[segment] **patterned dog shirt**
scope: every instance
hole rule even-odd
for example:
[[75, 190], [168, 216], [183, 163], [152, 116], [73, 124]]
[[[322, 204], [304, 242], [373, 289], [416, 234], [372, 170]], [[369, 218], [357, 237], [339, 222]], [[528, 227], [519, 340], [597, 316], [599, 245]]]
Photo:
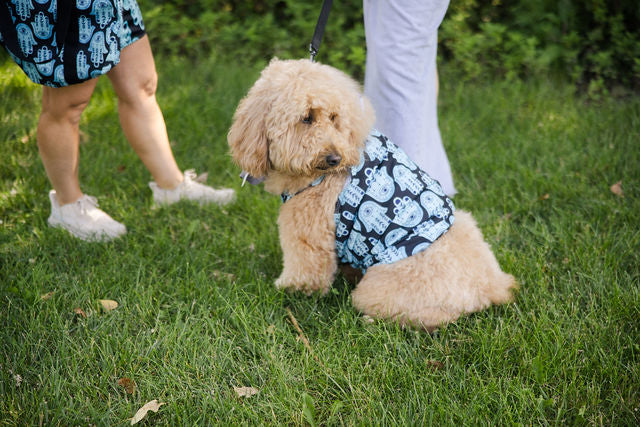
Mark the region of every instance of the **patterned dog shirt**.
[[424, 250], [447, 231], [454, 222], [454, 204], [444, 193], [439, 183], [424, 172], [397, 146], [377, 130], [373, 130], [368, 137], [361, 158], [360, 164], [352, 169], [350, 179], [338, 197], [335, 214], [337, 255], [340, 261], [365, 271], [370, 266], [382, 263], [392, 263]]

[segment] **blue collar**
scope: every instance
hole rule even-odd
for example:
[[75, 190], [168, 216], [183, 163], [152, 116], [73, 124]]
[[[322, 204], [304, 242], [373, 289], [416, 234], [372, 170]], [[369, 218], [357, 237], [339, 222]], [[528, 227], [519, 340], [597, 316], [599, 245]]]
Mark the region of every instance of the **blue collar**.
[[318, 185], [324, 180], [325, 176], [323, 175], [316, 179], [307, 186], [293, 194], [290, 193], [286, 191], [281, 194], [281, 197], [282, 203], [285, 203], [293, 197], [305, 190], [309, 188], [314, 187]]

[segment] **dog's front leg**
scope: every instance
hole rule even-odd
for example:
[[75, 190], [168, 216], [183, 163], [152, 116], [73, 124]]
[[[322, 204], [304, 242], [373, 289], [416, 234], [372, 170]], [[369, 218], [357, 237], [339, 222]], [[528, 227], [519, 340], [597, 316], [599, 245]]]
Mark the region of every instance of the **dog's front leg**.
[[335, 227], [333, 216], [332, 206], [313, 206], [306, 194], [301, 194], [285, 203], [281, 208], [278, 220], [280, 242], [283, 253], [283, 271], [275, 283], [278, 288], [283, 288], [302, 291], [308, 294], [314, 292], [327, 293], [334, 279], [337, 269], [337, 261], [335, 249]]

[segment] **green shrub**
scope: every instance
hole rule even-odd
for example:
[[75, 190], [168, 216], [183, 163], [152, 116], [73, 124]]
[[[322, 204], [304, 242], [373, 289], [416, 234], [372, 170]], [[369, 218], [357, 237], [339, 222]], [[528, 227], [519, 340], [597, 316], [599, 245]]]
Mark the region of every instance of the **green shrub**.
[[[321, 2], [303, 2], [292, 0], [234, 1], [214, 0], [200, 0], [188, 1], [172, 0], [160, 1], [140, 0], [140, 5], [143, 11], [148, 33], [155, 51], [171, 55], [186, 55], [196, 58], [213, 50], [241, 61], [248, 60], [269, 59], [274, 56], [285, 58], [309, 57], [308, 48], [320, 10]], [[365, 59], [365, 47], [361, 0], [334, 2], [319, 56], [321, 60], [361, 76]]]
[[575, 82], [593, 92], [601, 91], [614, 83], [638, 90], [640, 86], [640, 9], [636, 0], [593, 0], [589, 1], [571, 0], [542, 0], [538, 1], [518, 0], [504, 3], [500, 0], [459, 0], [452, 3], [441, 27], [441, 54], [445, 61], [453, 65], [452, 69], [461, 70], [464, 78], [476, 78], [484, 73], [493, 75], [498, 74], [508, 77], [523, 76], [533, 73], [558, 73], [568, 76]]
[[[454, 0], [451, 4], [440, 29], [440, 62], [461, 79], [499, 78], [514, 79], [531, 75], [562, 75], [574, 82], [592, 97], [598, 97], [614, 86], [639, 90], [640, 86], [640, 9], [636, 0], [510, 0]], [[290, 0], [139, 0], [154, 52], [164, 56], [185, 56], [195, 61], [213, 53], [226, 59], [246, 63], [267, 60], [274, 56], [285, 58], [306, 57], [322, 1], [306, 2]], [[363, 24], [362, 0], [347, 0], [334, 2], [318, 59], [342, 69], [359, 78], [363, 77], [366, 52]]]

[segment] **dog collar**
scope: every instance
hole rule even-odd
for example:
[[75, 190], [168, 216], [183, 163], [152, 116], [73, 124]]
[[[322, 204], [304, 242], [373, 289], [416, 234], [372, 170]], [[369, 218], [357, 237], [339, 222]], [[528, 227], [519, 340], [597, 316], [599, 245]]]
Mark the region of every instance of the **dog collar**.
[[286, 191], [281, 194], [281, 197], [282, 203], [285, 203], [293, 197], [307, 189], [318, 185], [324, 180], [325, 176], [323, 175], [316, 179], [307, 186], [293, 194], [290, 193]]
[[242, 187], [244, 186], [246, 182], [248, 182], [253, 185], [256, 185], [261, 183], [266, 179], [263, 177], [254, 177], [247, 172], [243, 170], [240, 175], [240, 178], [244, 179], [243, 180], [241, 185]]

